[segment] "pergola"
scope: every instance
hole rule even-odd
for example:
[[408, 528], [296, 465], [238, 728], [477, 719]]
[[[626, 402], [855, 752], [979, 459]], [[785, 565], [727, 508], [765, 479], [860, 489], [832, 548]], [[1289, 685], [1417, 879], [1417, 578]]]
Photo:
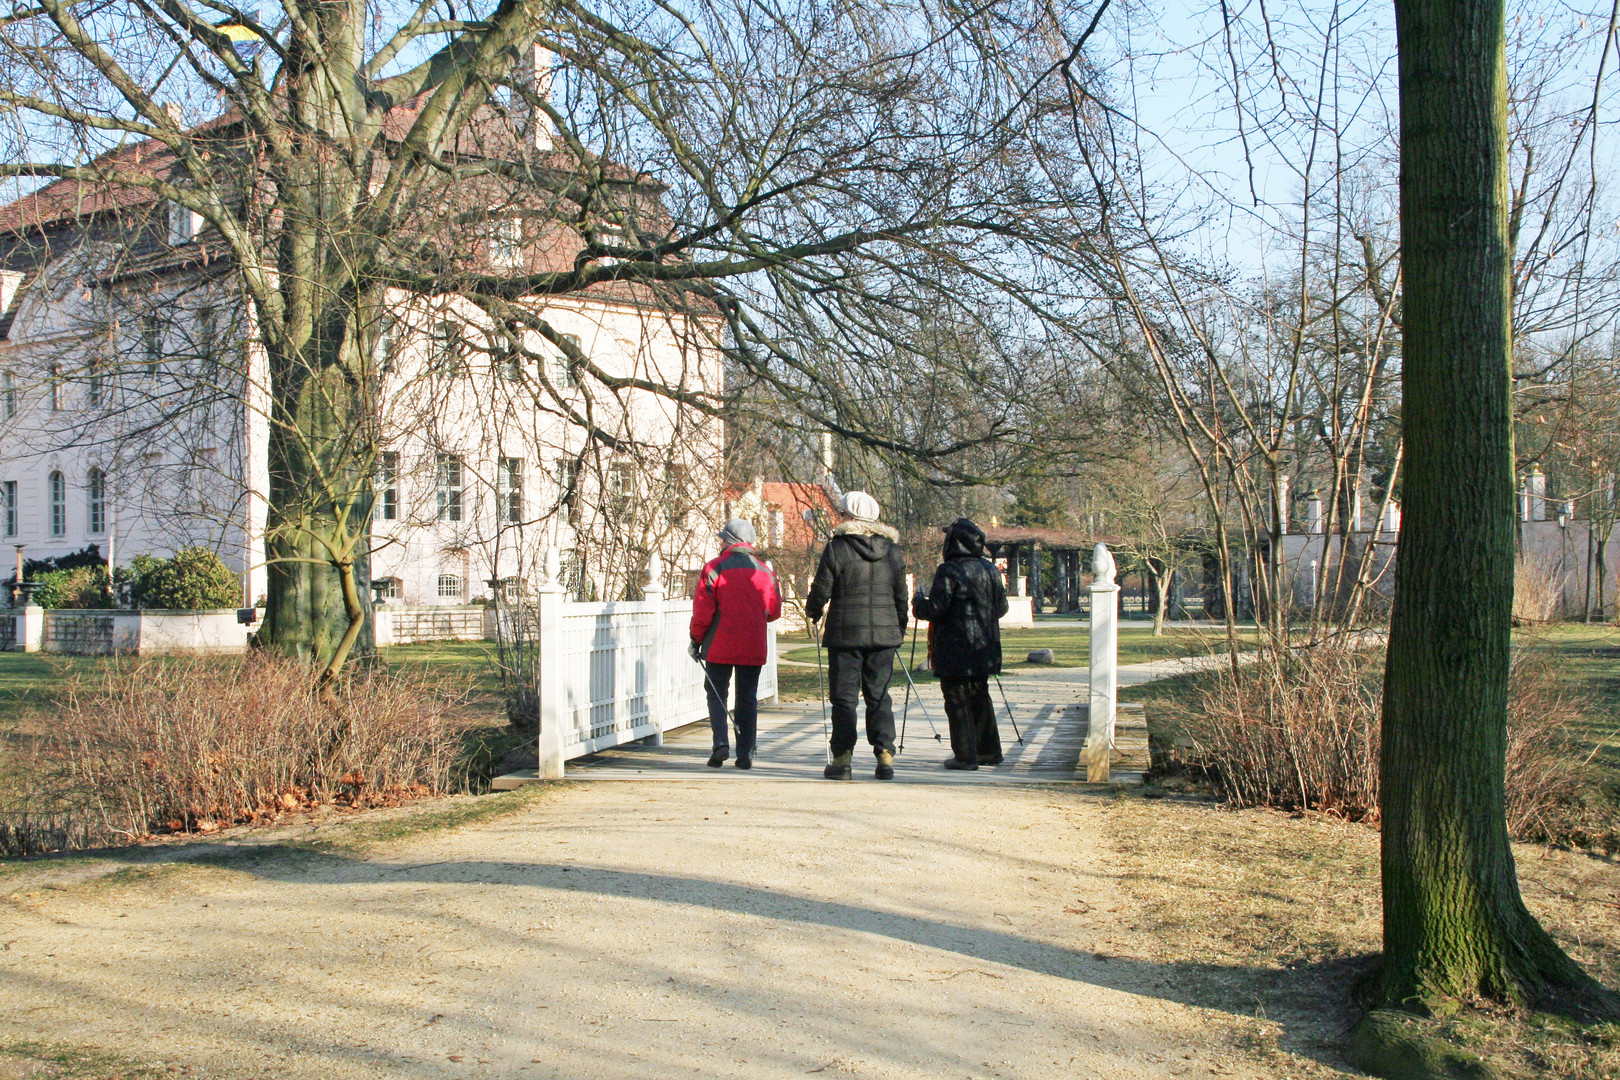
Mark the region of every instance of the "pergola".
[[[991, 526], [985, 528], [987, 549], [993, 558], [1006, 558], [1009, 591], [1018, 596], [1021, 578], [1028, 577], [1027, 594], [1031, 597], [1033, 612], [1042, 612], [1046, 595], [1051, 594], [1055, 613], [1075, 612], [1081, 608], [1083, 561], [1085, 556], [1099, 540], [1114, 546], [1110, 538], [1086, 535], [1066, 530], [1033, 527]], [[1050, 551], [1054, 557], [1056, 578], [1047, 589], [1042, 579], [1042, 561], [1038, 556], [1043, 551]]]

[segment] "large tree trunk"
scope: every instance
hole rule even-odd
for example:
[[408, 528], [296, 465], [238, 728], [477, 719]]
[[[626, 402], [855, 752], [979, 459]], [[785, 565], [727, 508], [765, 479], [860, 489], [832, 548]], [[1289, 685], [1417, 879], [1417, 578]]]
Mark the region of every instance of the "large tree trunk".
[[1504, 815], [1504, 770], [1515, 530], [1510, 389], [1510, 272], [1507, 227], [1504, 11], [1502, 0], [1397, 0], [1401, 123], [1401, 225], [1404, 254], [1404, 423], [1408, 474], [1385, 688], [1382, 764], [1384, 940], [1383, 996], [1392, 1005], [1420, 1008], [1441, 997], [1535, 999], [1547, 985], [1595, 988], [1528, 912], [1520, 896]]

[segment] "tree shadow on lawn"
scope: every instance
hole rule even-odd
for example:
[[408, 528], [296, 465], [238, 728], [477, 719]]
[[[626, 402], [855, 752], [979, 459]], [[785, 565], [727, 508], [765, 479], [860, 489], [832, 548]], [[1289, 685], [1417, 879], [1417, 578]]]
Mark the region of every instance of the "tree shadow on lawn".
[[1161, 961], [1039, 940], [1008, 931], [955, 924], [944, 911], [934, 920], [783, 891], [698, 877], [542, 862], [449, 861], [395, 866], [295, 847], [269, 846], [175, 855], [176, 860], [224, 866], [271, 881], [356, 886], [404, 883], [505, 885], [635, 899], [808, 924], [873, 935], [1056, 978], [1279, 1024], [1281, 1048], [1340, 1069], [1347, 1067], [1339, 1049], [1358, 1016], [1350, 1005], [1353, 984], [1376, 966], [1377, 954], [1355, 954], [1295, 962], [1283, 968], [1186, 959]]

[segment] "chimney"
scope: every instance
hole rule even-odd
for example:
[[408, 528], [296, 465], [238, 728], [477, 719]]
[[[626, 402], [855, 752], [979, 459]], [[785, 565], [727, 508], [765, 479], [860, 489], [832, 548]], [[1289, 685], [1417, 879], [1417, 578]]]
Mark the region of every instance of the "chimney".
[[1537, 465], [1533, 467], [1526, 481], [1525, 520], [1535, 521], [1546, 520], [1546, 478]]
[[556, 143], [556, 130], [549, 115], [532, 105], [521, 88], [540, 102], [550, 103], [555, 54], [536, 41], [529, 49], [520, 52], [520, 58], [514, 72], [514, 89], [510, 110], [525, 144], [539, 151], [553, 150]]

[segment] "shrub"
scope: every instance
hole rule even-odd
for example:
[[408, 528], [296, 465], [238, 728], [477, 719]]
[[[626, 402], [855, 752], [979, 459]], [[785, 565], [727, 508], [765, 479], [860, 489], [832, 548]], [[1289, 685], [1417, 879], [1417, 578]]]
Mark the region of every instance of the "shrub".
[[99, 608], [107, 606], [110, 599], [105, 565], [46, 571], [31, 578], [41, 586], [34, 592], [33, 603], [45, 608]]
[[1542, 559], [1522, 553], [1515, 558], [1514, 590], [1512, 614], [1516, 624], [1543, 624], [1555, 620], [1562, 613], [1564, 587], [1567, 576], [1559, 574]]
[[[1262, 649], [1255, 662], [1234, 672], [1223, 666], [1201, 705], [1183, 720], [1194, 758], [1225, 800], [1235, 805], [1324, 811], [1353, 820], [1376, 820], [1378, 814], [1381, 701], [1384, 655], [1381, 649], [1330, 643], [1290, 650]], [[1585, 773], [1570, 730], [1588, 704], [1561, 681], [1548, 657], [1531, 649], [1517, 649], [1513, 660], [1508, 718], [1506, 814], [1514, 838], [1598, 848], [1612, 853], [1620, 849], [1620, 822], [1612, 807], [1605, 807]]]
[[[64, 842], [105, 842], [167, 831], [212, 831], [227, 824], [257, 821], [316, 804], [368, 806], [464, 788], [470, 759], [464, 736], [470, 725], [457, 711], [467, 687], [447, 686], [441, 674], [395, 674], [376, 668], [346, 678], [333, 702], [323, 702], [307, 665], [262, 654], [233, 659], [151, 659], [108, 664], [98, 675], [72, 683], [50, 730], [30, 747], [27, 761], [14, 762], [14, 792], [5, 800], [15, 812], [29, 811], [37, 821], [74, 822]], [[26, 837], [9, 837], [0, 828], [0, 840], [15, 849], [25, 845]]]
[[237, 607], [241, 593], [240, 579], [208, 548], [190, 547], [182, 550], [169, 560], [143, 554], [135, 557], [128, 568], [120, 568], [119, 579], [129, 603], [136, 607], [163, 609], [200, 609]]

